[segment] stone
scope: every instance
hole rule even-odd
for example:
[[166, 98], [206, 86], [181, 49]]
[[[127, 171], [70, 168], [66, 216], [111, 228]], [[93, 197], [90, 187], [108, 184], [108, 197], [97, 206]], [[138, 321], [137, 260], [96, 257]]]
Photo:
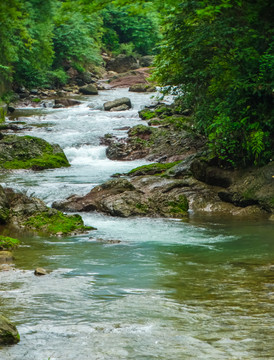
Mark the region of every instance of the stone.
[[54, 108], [56, 108], [56, 106], [63, 105], [64, 107], [68, 107], [77, 105], [81, 104], [81, 102], [77, 100], [65, 98], [61, 98], [63, 99], [56, 99], [55, 102]]
[[34, 272], [35, 275], [38, 276], [43, 276], [47, 274], [47, 271], [45, 269], [41, 268], [36, 268]]
[[63, 151], [59, 145], [55, 144], [50, 144], [46, 141], [42, 139], [30, 136], [4, 135], [0, 141], [0, 168], [7, 169], [27, 169], [40, 170], [53, 168], [66, 167], [70, 166], [68, 161]]
[[18, 343], [20, 341], [20, 337], [17, 329], [15, 325], [12, 323], [5, 317], [1, 315], [0, 316], [0, 345], [10, 345]]
[[143, 83], [139, 83], [141, 84], [135, 84], [131, 86], [130, 85], [129, 91], [132, 92], [152, 92], [156, 91], [156, 87], [152, 85]]
[[79, 87], [79, 92], [85, 95], [98, 95], [98, 91], [97, 87], [93, 84], [89, 84], [85, 86], [84, 86], [80, 88]]
[[113, 108], [115, 108], [119, 107], [123, 105], [127, 105], [129, 109], [130, 107], [131, 109], [131, 102], [129, 98], [125, 97], [117, 99], [116, 99], [112, 101], [107, 101], [109, 102], [104, 103], [104, 109], [105, 111], [109, 111]]
[[13, 256], [11, 252], [9, 251], [0, 251], [0, 263], [2, 264], [9, 263], [13, 261]]
[[110, 112], [111, 111], [125, 111], [130, 109], [130, 107], [128, 105], [124, 104], [122, 105], [121, 105], [117, 107], [111, 108]]

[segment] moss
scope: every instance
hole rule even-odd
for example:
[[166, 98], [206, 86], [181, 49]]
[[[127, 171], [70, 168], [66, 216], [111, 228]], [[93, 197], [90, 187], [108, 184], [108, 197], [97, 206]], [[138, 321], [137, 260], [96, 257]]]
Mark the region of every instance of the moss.
[[133, 169], [126, 174], [132, 176], [147, 175], [160, 175], [164, 173], [166, 171], [181, 162], [179, 161], [175, 161], [177, 162], [167, 163], [155, 163], [147, 165], [140, 166], [136, 168]]
[[38, 170], [56, 168], [62, 167], [66, 167], [70, 166], [66, 158], [65, 159], [62, 153], [61, 154], [57, 154], [53, 155], [49, 154], [45, 154], [40, 158], [35, 158], [28, 160], [18, 160], [8, 161], [3, 164], [2, 167], [6, 169], [29, 169]]
[[184, 195], [180, 195], [177, 200], [169, 202], [170, 210], [170, 212], [177, 215], [186, 216], [189, 208], [188, 200], [187, 199]]
[[149, 135], [152, 134], [153, 130], [147, 126], [143, 125], [137, 125], [130, 129], [128, 133], [130, 137], [137, 136], [145, 135]]
[[80, 215], [66, 215], [59, 211], [53, 213], [43, 212], [30, 217], [24, 224], [26, 226], [30, 228], [38, 230], [44, 233], [53, 234], [51, 235], [61, 234], [65, 235], [75, 231], [93, 230], [95, 228], [91, 227], [85, 226], [82, 219]]
[[145, 204], [140, 203], [136, 203], [136, 205], [135, 205], [137, 209], [143, 212], [143, 213], [147, 213], [148, 211], [148, 206]]
[[16, 248], [20, 243], [20, 241], [16, 239], [8, 237], [7, 237], [0, 235], [0, 250], [4, 250], [6, 249], [10, 250]]
[[45, 140], [29, 136], [25, 136], [5, 135], [0, 142], [0, 167], [7, 169], [32, 169], [36, 170], [52, 168], [66, 167], [70, 166], [66, 157], [61, 148], [57, 145], [52, 145], [45, 141]]
[[144, 109], [140, 111], [139, 110], [139, 115], [141, 119], [145, 120], [149, 120], [157, 116], [155, 112], [156, 111], [153, 111], [148, 109]]
[[42, 101], [41, 100], [40, 98], [35, 98], [31, 100], [33, 101], [32, 102], [38, 103]]
[[9, 216], [9, 209], [1, 207], [0, 208], [0, 224], [6, 224], [8, 220]]

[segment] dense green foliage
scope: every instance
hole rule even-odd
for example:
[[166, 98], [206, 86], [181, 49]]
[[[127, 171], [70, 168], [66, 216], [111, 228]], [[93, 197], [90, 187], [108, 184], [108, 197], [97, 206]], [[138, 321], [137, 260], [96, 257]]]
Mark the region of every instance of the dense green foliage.
[[274, 71], [273, 2], [269, 1], [249, 0], [238, 1], [232, 0], [198, 1], [186, 0], [184, 1], [173, 1], [174, 7], [170, 9], [170, 14], [164, 21], [164, 39], [158, 59], [157, 76], [163, 85], [174, 86], [172, 90], [179, 96], [183, 107], [194, 109], [197, 128], [208, 136], [210, 147], [214, 155], [224, 164], [238, 165], [259, 164], [267, 162], [273, 155], [274, 114], [273, 105]]
[[127, 53], [134, 52], [142, 55], [153, 54], [156, 49], [156, 45], [160, 38], [158, 22], [158, 18], [155, 11], [150, 13], [145, 16], [142, 14], [132, 14], [129, 7], [118, 8], [113, 6], [111, 6], [102, 11], [103, 19], [103, 42], [107, 49], [116, 52], [123, 52]]
[[98, 65], [102, 64], [101, 49], [118, 52], [131, 52], [135, 51], [141, 54], [150, 54], [159, 36], [155, 15], [144, 15], [132, 14], [125, 8], [120, 9], [112, 7], [102, 10], [103, 1], [100, 5], [100, 11], [96, 11], [96, 1], [68, 0], [11, 0], [0, 2], [0, 92], [1, 95], [11, 82], [19, 87], [23, 85], [29, 88], [39, 87], [57, 87], [66, 84], [69, 79], [68, 71], [71, 67], [79, 72], [88, 71], [96, 71]]

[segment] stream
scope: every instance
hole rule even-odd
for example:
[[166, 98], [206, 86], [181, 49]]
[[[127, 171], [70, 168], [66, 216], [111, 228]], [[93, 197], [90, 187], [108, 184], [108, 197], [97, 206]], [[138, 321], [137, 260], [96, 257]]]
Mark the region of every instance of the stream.
[[[117, 218], [95, 213], [82, 213], [85, 224], [95, 226], [97, 230], [81, 235], [61, 238], [32, 236], [15, 232], [9, 235], [20, 238], [22, 245], [15, 252], [14, 270], [0, 272], [0, 312], [16, 323], [22, 340], [16, 345], [0, 348], [0, 360], [166, 360], [235, 360], [274, 359], [274, 347], [273, 307], [274, 299], [274, 228], [270, 221], [260, 221], [226, 220], [209, 216], [201, 217], [191, 214], [188, 220], [136, 218]], [[72, 194], [84, 195], [96, 185], [108, 180], [112, 174], [126, 172], [147, 162], [141, 160], [128, 162], [108, 160], [105, 154], [106, 147], [100, 145], [100, 137], [107, 133], [113, 133], [117, 136], [125, 136], [127, 131], [121, 128], [145, 123], [138, 118], [138, 110], [152, 103], [151, 94], [130, 93], [127, 89], [101, 91], [98, 96], [78, 96], [82, 102], [79, 106], [61, 109], [45, 108], [25, 108], [17, 111], [17, 120], [32, 126], [19, 134], [40, 137], [50, 142], [60, 144], [69, 160], [72, 167], [38, 172], [22, 170], [0, 175], [0, 183], [44, 200], [49, 205]], [[133, 109], [123, 112], [103, 112], [103, 103], [124, 96], [131, 97]], [[42, 277], [33, 276], [35, 267], [45, 267], [50, 273]], [[120, 243], [111, 243], [106, 240], [120, 240]]]

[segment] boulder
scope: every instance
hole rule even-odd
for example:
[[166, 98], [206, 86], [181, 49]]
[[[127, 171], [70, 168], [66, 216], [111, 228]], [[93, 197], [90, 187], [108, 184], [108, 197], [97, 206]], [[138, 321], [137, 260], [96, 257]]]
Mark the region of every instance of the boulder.
[[116, 99], [112, 101], [107, 101], [109, 102], [104, 103], [104, 109], [105, 111], [109, 111], [113, 108], [115, 108], [119, 107], [123, 105], [125, 105], [129, 108], [131, 108], [131, 102], [129, 98], [125, 97], [117, 99]]
[[130, 107], [126, 104], [122, 104], [124, 105], [119, 105], [121, 106], [111, 108], [110, 112], [111, 111], [125, 111], [130, 109]]
[[182, 187], [173, 181], [156, 177], [138, 177], [130, 181], [120, 178], [109, 181], [91, 190], [88, 194], [83, 197], [73, 196], [62, 202], [53, 204], [53, 206], [59, 208], [70, 211], [97, 211], [105, 213], [109, 215], [122, 217], [139, 216], [167, 217], [182, 218], [187, 215], [188, 206], [188, 202], [181, 190]]
[[139, 67], [136, 59], [131, 55], [119, 54], [116, 58], [108, 60], [106, 66], [106, 70], [109, 71], [113, 71], [119, 73], [127, 72], [127, 71], [136, 69]]
[[39, 170], [63, 167], [67, 167], [70, 166], [68, 161], [62, 149], [56, 144], [50, 144], [46, 141], [42, 139], [30, 136], [4, 135], [0, 140], [0, 168], [5, 169], [28, 169]]
[[56, 99], [55, 101], [55, 105], [52, 107], [56, 108], [59, 105], [63, 105], [64, 107], [68, 107], [77, 105], [81, 104], [81, 102], [73, 99], [63, 98], [61, 99]]
[[135, 84], [131, 86], [130, 85], [129, 91], [134, 92], [154, 92], [156, 91], [156, 87], [152, 85], [143, 83], [138, 83], [140, 84]]
[[79, 92], [85, 95], [98, 95], [98, 91], [97, 87], [93, 84], [89, 84], [85, 86], [84, 86], [80, 88], [79, 87]]
[[9, 345], [18, 343], [20, 341], [20, 337], [17, 329], [15, 325], [11, 323], [8, 319], [1, 315], [0, 316], [0, 345]]
[[0, 264], [2, 264], [9, 263], [13, 261], [13, 256], [11, 252], [9, 251], [0, 251]]
[[47, 271], [45, 269], [41, 268], [36, 268], [34, 272], [35, 275], [38, 276], [43, 276], [47, 274]]

